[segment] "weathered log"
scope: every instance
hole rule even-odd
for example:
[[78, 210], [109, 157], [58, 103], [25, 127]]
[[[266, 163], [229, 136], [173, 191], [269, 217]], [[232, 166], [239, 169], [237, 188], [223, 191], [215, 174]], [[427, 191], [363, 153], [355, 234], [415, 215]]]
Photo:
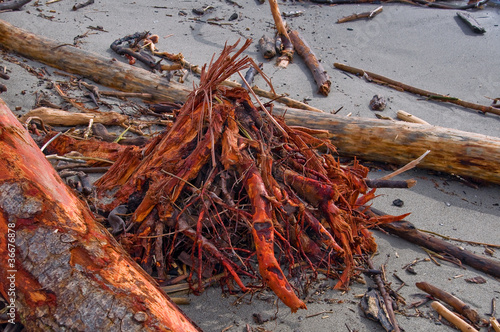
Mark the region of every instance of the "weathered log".
[[[418, 167], [430, 169], [500, 184], [500, 138], [441, 127], [410, 123], [401, 123], [375, 119], [357, 118], [344, 118], [329, 114], [306, 112], [288, 109], [285, 116], [285, 120], [287, 124], [327, 130], [334, 134], [330, 139], [341, 155], [354, 156], [363, 159], [399, 164], [403, 164], [415, 159], [427, 150], [432, 150], [420, 163]], [[274, 115], [285, 114], [285, 110], [274, 108]]]
[[121, 91], [150, 93], [160, 100], [173, 102], [184, 101], [190, 91], [184, 86], [178, 83], [170, 82], [165, 78], [141, 68], [131, 66], [113, 59], [107, 58], [94, 53], [82, 50], [71, 45], [62, 43], [30, 33], [25, 30], [16, 27], [0, 19], [0, 47], [17, 53], [21, 55], [71, 73], [81, 75], [98, 83]]
[[[363, 159], [401, 164], [406, 163], [416, 158], [428, 149], [433, 150], [418, 167], [446, 172], [500, 184], [500, 171], [497, 166], [500, 162], [500, 138], [476, 134], [434, 126], [434, 127], [408, 123], [403, 124], [380, 120], [340, 117], [324, 113], [315, 114], [287, 108], [285, 120], [289, 124], [329, 130], [336, 135], [331, 139], [342, 155], [355, 155]], [[71, 46], [57, 47], [57, 43], [34, 35], [0, 20], [0, 46], [63, 70], [87, 76], [97, 82], [125, 91], [149, 92], [159, 99], [186, 101], [187, 89], [184, 85], [169, 83], [165, 85], [159, 76], [144, 70], [121, 64]], [[274, 107], [274, 114], [282, 114], [286, 111]], [[107, 65], [120, 65], [114, 69]], [[54, 52], [44, 52], [55, 47]], [[26, 40], [30, 41], [31, 45], [26, 45]], [[78, 59], [88, 59], [81, 63]], [[95, 62], [97, 67], [90, 66]]]
[[4, 103], [0, 99], [0, 157], [3, 161], [0, 165], [0, 231], [2, 235], [0, 249], [0, 292], [4, 298], [15, 304], [9, 311], [12, 322], [20, 320], [28, 330], [121, 331], [199, 331], [156, 284], [154, 280], [139, 267], [105, 229], [97, 223], [89, 210], [62, 181], [33, 140]]

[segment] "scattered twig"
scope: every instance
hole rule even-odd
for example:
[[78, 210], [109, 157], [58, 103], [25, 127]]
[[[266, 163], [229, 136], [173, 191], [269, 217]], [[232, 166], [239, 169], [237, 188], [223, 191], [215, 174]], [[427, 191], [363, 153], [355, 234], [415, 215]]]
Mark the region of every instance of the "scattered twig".
[[500, 245], [494, 244], [485, 243], [481, 242], [466, 240], [461, 239], [448, 236], [440, 234], [436, 232], [426, 230], [422, 229], [418, 229], [419, 231], [438, 236], [442, 238], [447, 240], [454, 241], [471, 244], [474, 245], [479, 245], [491, 247], [496, 248], [500, 248]]
[[380, 180], [388, 180], [394, 177], [395, 176], [407, 171], [417, 166], [420, 162], [427, 154], [431, 152], [432, 151], [428, 150], [418, 158], [412, 161], [395, 171], [379, 179]]
[[[385, 308], [387, 312], [390, 321], [394, 332], [399, 332], [400, 330], [399, 326], [394, 313], [392, 304], [392, 300], [387, 292], [383, 281], [380, 275], [375, 274], [373, 277], [382, 296], [383, 300], [385, 303]], [[368, 267], [371, 269], [375, 269], [372, 261], [369, 257], [367, 260]]]
[[385, 77], [383, 76], [339, 63], [334, 63], [334, 66], [339, 69], [345, 71], [355, 74], [361, 77], [365, 77], [368, 81], [383, 85], [385, 85], [398, 90], [403, 90], [408, 92], [426, 97], [433, 100], [451, 103], [467, 108], [473, 109], [485, 113], [492, 113], [500, 116], [500, 109], [490, 106], [486, 106], [464, 101], [460, 99], [439, 94], [414, 87], [402, 83]]

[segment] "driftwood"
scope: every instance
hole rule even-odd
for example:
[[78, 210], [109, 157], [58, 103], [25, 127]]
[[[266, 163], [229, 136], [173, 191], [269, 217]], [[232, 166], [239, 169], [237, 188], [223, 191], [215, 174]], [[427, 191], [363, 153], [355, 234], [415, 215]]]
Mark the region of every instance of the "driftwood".
[[383, 6], [380, 6], [375, 9], [369, 12], [357, 13], [347, 16], [341, 18], [335, 23], [343, 23], [365, 18], [367, 19], [371, 19], [375, 16], [383, 11]]
[[7, 10], [17, 10], [21, 8], [24, 5], [30, 2], [32, 0], [14, 0], [10, 1], [7, 1], [0, 3], [0, 11]]
[[[417, 230], [413, 224], [404, 220], [382, 225], [380, 227], [387, 232], [417, 245], [424, 247], [438, 253], [446, 253], [458, 259], [464, 264], [474, 268], [479, 271], [486, 273], [494, 277], [499, 278], [500, 276], [500, 262], [483, 256], [478, 255], [453, 245], [441, 239]], [[374, 215], [384, 215], [385, 213], [371, 207], [371, 210]]]
[[19, 118], [19, 122], [23, 123], [30, 118], [37, 117], [42, 119], [45, 124], [57, 126], [70, 126], [87, 125], [91, 119], [95, 123], [100, 123], [104, 125], [120, 125], [124, 123], [128, 120], [128, 116], [114, 112], [103, 112], [95, 111], [91, 113], [83, 113], [69, 112], [62, 110], [44, 107], [40, 107], [30, 111]]
[[473, 323], [477, 324], [480, 320], [479, 314], [467, 304], [462, 301], [458, 298], [449, 293], [442, 290], [426, 282], [417, 282], [416, 286], [427, 293], [451, 306], [458, 312], [467, 318]]
[[436, 301], [435, 301], [431, 303], [432, 308], [436, 310], [439, 315], [443, 317], [459, 329], [460, 331], [465, 332], [479, 332], [476, 329], [459, 317], [440, 303]]
[[288, 63], [292, 61], [294, 52], [294, 48], [291, 41], [286, 28], [285, 24], [282, 19], [278, 5], [277, 0], [269, 0], [270, 7], [277, 31], [283, 45], [282, 56], [278, 58], [278, 66], [283, 67], [287, 67]]
[[97, 83], [122, 91], [148, 93], [153, 94], [158, 100], [174, 102], [184, 101], [190, 91], [184, 86], [174, 82], [170, 82], [165, 78], [145, 70], [122, 63], [114, 59], [107, 58], [94, 53], [82, 50], [71, 45], [60, 43], [44, 37], [37, 36], [22, 29], [17, 28], [7, 22], [0, 20], [0, 47], [41, 62], [51, 66], [71, 73], [81, 75], [92, 80]]
[[408, 92], [426, 97], [430, 100], [451, 103], [467, 108], [476, 110], [485, 113], [490, 113], [500, 115], [500, 110], [494, 107], [481, 105], [474, 103], [465, 101], [455, 97], [452, 97], [429, 91], [418, 88], [396, 81], [378, 74], [366, 71], [362, 69], [351, 67], [347, 65], [339, 63], [334, 63], [335, 68], [363, 77], [368, 81], [383, 85], [386, 85], [394, 89], [407, 91]]
[[389, 121], [375, 119], [355, 118], [344, 118], [329, 114], [304, 112], [296, 110], [281, 110], [275, 107], [274, 114], [285, 114], [285, 120], [288, 125], [304, 126], [310, 128], [327, 130], [336, 134], [330, 139], [341, 155], [357, 156], [364, 159], [400, 164], [406, 163], [418, 157], [427, 150], [432, 150], [419, 165], [420, 167], [487, 181], [500, 184], [500, 171], [498, 167], [500, 160], [500, 138], [440, 127], [409, 123], [396, 123]]
[[329, 92], [330, 92], [331, 82], [328, 74], [321, 64], [318, 60], [316, 56], [309, 46], [296, 30], [292, 30], [289, 34], [291, 40], [297, 53], [304, 59], [304, 61], [312, 73], [315, 81], [318, 87], [318, 92], [323, 95], [328, 96]]
[[15, 304], [15, 309], [9, 311], [12, 322], [20, 320], [29, 331], [53, 330], [97, 331], [110, 330], [142, 331], [147, 330], [199, 331], [143, 270], [128, 255], [107, 231], [97, 223], [89, 210], [62, 181], [35, 143], [3, 101], [0, 100], [0, 156], [4, 162], [0, 163], [0, 226], [4, 244], [0, 248], [0, 256], [4, 258], [0, 263], [0, 292], [4, 298]]
[[[401, 124], [388, 121], [340, 117], [323, 113], [317, 114], [295, 110], [280, 110], [275, 106], [275, 114], [286, 114], [285, 120], [289, 124], [328, 130], [335, 134], [332, 141], [342, 155], [355, 155], [364, 159], [401, 164], [406, 163], [416, 158], [429, 149], [433, 150], [420, 165], [421, 167], [478, 179], [500, 184], [500, 172], [497, 166], [500, 162], [500, 138], [492, 137], [439, 127], [432, 127], [409, 123]], [[164, 84], [160, 76], [141, 69], [128, 66], [70, 46], [57, 47], [57, 43], [34, 35], [0, 20], [0, 46], [55, 67], [91, 78], [95, 81], [125, 91], [148, 92], [154, 95], [157, 99], [186, 101], [188, 89], [183, 85], [170, 83]], [[51, 53], [45, 50], [55, 48]], [[90, 63], [95, 63], [97, 67], [92, 67]], [[77, 59], [86, 59], [83, 63]], [[242, 86], [235, 83], [230, 86]]]
[[[44, 37], [38, 36], [23, 29], [18, 28], [0, 19], [0, 48], [15, 52], [21, 55], [71, 73], [81, 75], [102, 85], [122, 91], [141, 93], [154, 96], [155, 101], [178, 102], [184, 102], [191, 88], [181, 84], [167, 81], [167, 79], [149, 71], [122, 63], [113, 59], [104, 57], [66, 44], [62, 44]], [[295, 108], [304, 109], [316, 112], [323, 112], [323, 111], [287, 97], [278, 95], [254, 86], [253, 91], [258, 95]], [[239, 87], [238, 82], [226, 81], [222, 84], [233, 87]]]

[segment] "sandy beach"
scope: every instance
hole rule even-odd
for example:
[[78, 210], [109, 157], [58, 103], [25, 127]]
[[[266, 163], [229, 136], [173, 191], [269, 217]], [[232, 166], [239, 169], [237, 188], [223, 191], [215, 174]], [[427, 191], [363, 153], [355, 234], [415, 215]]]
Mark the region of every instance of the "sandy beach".
[[[80, 36], [78, 47], [107, 57], [127, 61], [113, 53], [109, 46], [115, 40], [129, 34], [146, 31], [159, 35], [158, 49], [174, 53], [182, 53], [191, 64], [205, 65], [228, 44], [234, 43], [239, 39], [251, 38], [254, 42], [245, 53], [263, 65], [263, 71], [271, 80], [276, 91], [330, 113], [339, 110], [338, 116], [376, 118], [375, 113], [395, 119], [397, 110], [404, 110], [434, 125], [496, 137], [500, 137], [500, 116], [492, 114], [484, 114], [452, 104], [427, 100], [422, 97], [367, 82], [363, 79], [334, 68], [333, 63], [341, 63], [373, 72], [416, 87], [483, 105], [490, 105], [493, 98], [500, 98], [500, 6], [486, 5], [482, 10], [468, 10], [487, 31], [483, 34], [476, 34], [456, 16], [457, 10], [429, 8], [402, 3], [383, 3], [383, 12], [371, 19], [336, 24], [337, 19], [347, 15], [374, 10], [381, 4], [320, 5], [305, 1], [279, 1], [281, 12], [301, 11], [299, 16], [286, 18], [288, 25], [299, 32], [314, 51], [331, 78], [332, 86], [329, 96], [318, 95], [312, 75], [298, 55], [286, 69], [276, 67], [275, 60], [264, 59], [258, 50], [258, 40], [262, 35], [275, 36], [274, 22], [267, 2], [262, 4], [255, 0], [168, 1], [151, 1], [123, 2], [101, 1], [77, 11], [71, 10], [76, 1], [63, 0], [58, 2], [36, 1], [26, 5], [19, 11], [0, 13], [0, 19], [37, 34], [60, 42], [73, 44], [75, 37]], [[336, 281], [321, 278], [312, 288], [306, 302], [308, 309], [292, 314], [268, 289], [250, 296], [223, 294], [217, 285], [208, 289], [199, 296], [189, 295], [192, 303], [180, 307], [204, 331], [247, 331], [247, 325], [255, 331], [305, 332], [310, 331], [385, 331], [380, 325], [364, 317], [359, 307], [359, 298], [373, 282], [365, 276], [366, 284], [354, 282], [349, 293], [331, 290]], [[418, 228], [459, 239], [500, 245], [500, 186], [482, 183], [473, 188], [456, 176], [422, 169], [415, 169], [398, 176], [397, 180], [416, 179], [418, 184], [410, 189], [379, 189], [372, 206], [390, 214], [412, 213], [407, 219]], [[394, 236], [375, 230], [379, 251], [373, 259], [376, 267], [386, 264], [386, 276], [393, 289], [398, 289], [403, 301], [398, 305], [396, 318], [404, 331], [453, 331], [451, 327], [438, 321], [435, 311], [427, 304], [416, 309], [408, 306], [423, 297], [414, 283], [424, 281], [455, 295], [488, 319], [493, 301], [500, 299], [500, 284], [495, 278], [466, 266], [461, 267], [439, 259], [439, 265], [429, 260], [419, 262], [414, 266], [415, 274], [408, 273], [403, 267], [411, 262], [429, 257], [423, 249]], [[33, 108], [37, 92], [45, 90], [54, 103], [62, 103], [43, 81], [6, 59], [7, 52], [0, 59], [0, 66], [8, 67], [10, 80], [0, 80], [8, 88], [0, 97], [20, 116]], [[388, 106], [381, 112], [373, 112], [368, 105], [373, 96], [378, 94], [385, 97]], [[28, 60], [28, 64], [34, 68], [45, 68], [52, 80], [65, 79], [48, 66]], [[477, 254], [484, 254], [485, 246], [449, 241]], [[390, 172], [375, 165], [369, 177], [378, 178]], [[194, 14], [192, 10], [208, 5], [214, 7], [201, 16]], [[465, 279], [482, 276], [487, 283], [474, 284]], [[264, 79], [257, 75], [254, 84], [267, 89]], [[188, 76], [185, 85], [189, 88], [198, 81], [192, 76]], [[405, 202], [401, 208], [392, 204], [397, 198]], [[498, 249], [491, 258], [498, 260]], [[101, 32], [88, 27], [103, 27]], [[234, 14], [238, 14], [235, 20], [228, 20]], [[257, 322], [256, 314], [265, 322]]]

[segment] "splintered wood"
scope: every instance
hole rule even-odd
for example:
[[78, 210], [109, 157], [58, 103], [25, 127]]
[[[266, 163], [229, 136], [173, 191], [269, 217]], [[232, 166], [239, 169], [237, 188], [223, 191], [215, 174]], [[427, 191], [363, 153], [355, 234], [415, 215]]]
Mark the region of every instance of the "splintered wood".
[[[307, 307], [297, 294], [302, 285], [291, 285], [286, 278], [322, 268], [330, 277], [339, 279], [336, 288], [348, 288], [356, 266], [365, 264], [365, 255], [376, 251], [376, 244], [368, 228], [403, 218], [390, 216], [372, 217], [363, 213], [363, 206], [374, 197], [374, 190], [369, 191], [364, 181], [369, 170], [356, 162], [348, 166], [341, 166], [332, 154], [336, 149], [328, 141], [316, 138], [304, 130], [288, 127], [281, 118], [263, 117], [253, 105], [246, 89], [224, 87], [219, 84], [233, 74], [248, 67], [251, 62], [248, 57], [237, 58], [250, 45], [249, 41], [231, 56], [237, 45], [227, 46], [218, 59], [202, 72], [200, 86], [193, 91], [180, 111], [171, 129], [155, 138], [141, 150], [132, 147], [125, 150], [106, 174], [96, 183], [97, 197], [95, 203], [105, 214], [120, 206], [126, 206], [131, 217], [126, 223], [127, 230], [116, 237], [147, 272], [160, 276], [175, 267], [181, 254], [190, 265], [188, 281], [193, 292], [202, 292], [204, 277], [225, 273], [221, 281], [229, 290], [251, 291], [263, 283], [271, 288], [292, 311]], [[250, 277], [250, 282], [245, 284], [241, 276]], [[285, 272], [281, 266], [289, 266]]]

